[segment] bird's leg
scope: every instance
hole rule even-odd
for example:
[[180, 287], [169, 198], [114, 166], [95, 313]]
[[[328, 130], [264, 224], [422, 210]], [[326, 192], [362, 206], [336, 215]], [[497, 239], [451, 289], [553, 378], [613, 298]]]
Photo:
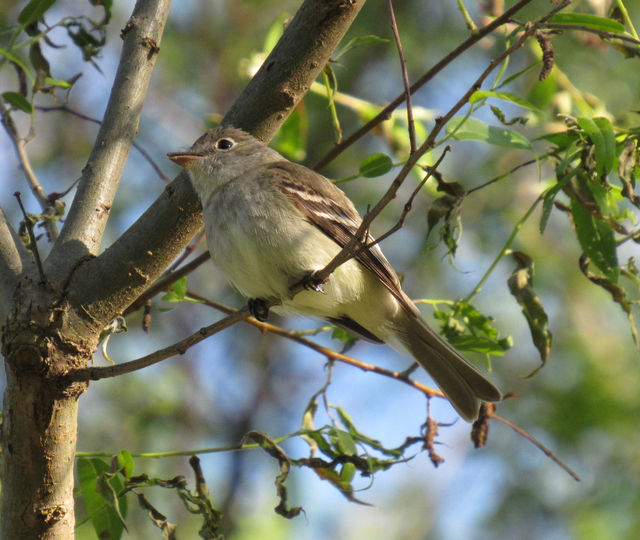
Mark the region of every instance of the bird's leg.
[[269, 313], [269, 307], [267, 302], [265, 299], [257, 298], [252, 298], [248, 300], [248, 308], [252, 316], [256, 319], [261, 322], [267, 321]]
[[318, 270], [313, 270], [304, 276], [301, 281], [303, 287], [307, 290], [324, 293], [324, 285], [329, 279], [321, 279], [317, 278]]

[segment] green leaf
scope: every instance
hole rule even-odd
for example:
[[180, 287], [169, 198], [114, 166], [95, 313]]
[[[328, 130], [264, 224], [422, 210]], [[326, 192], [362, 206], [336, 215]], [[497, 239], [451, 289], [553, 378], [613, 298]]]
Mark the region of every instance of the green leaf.
[[453, 311], [448, 313], [435, 309], [434, 316], [442, 322], [442, 332], [450, 343], [455, 347], [459, 349], [478, 352], [493, 355], [501, 355], [512, 346], [512, 339], [508, 337], [500, 338], [498, 330], [492, 326], [493, 319], [480, 312], [471, 304], [463, 300], [459, 300], [449, 308]]
[[614, 33], [624, 33], [625, 29], [624, 25], [616, 21], [606, 18], [597, 16], [592, 14], [580, 13], [559, 13], [550, 18], [548, 22], [553, 24], [557, 24], [581, 26], [585, 26], [591, 29]]
[[[603, 147], [601, 150], [601, 157], [603, 164], [603, 171], [607, 174], [611, 172], [614, 166], [616, 154], [616, 142], [612, 124], [606, 117], [596, 117], [593, 120], [603, 136]], [[596, 157], [598, 152], [596, 147]]]
[[23, 26], [27, 26], [41, 18], [53, 5], [56, 0], [31, 0], [22, 10], [18, 17], [18, 22]]
[[594, 145], [595, 150], [596, 172], [598, 176], [609, 173], [613, 168], [615, 157], [615, 138], [611, 124], [606, 118], [601, 117], [595, 118], [579, 117], [577, 120], [578, 125], [589, 137]]
[[134, 469], [134, 463], [133, 458], [128, 450], [123, 450], [118, 453], [117, 457], [118, 465], [118, 470], [127, 478], [131, 477], [133, 473]]
[[27, 100], [25, 96], [17, 92], [2, 92], [2, 98], [14, 108], [30, 114], [33, 112], [33, 107], [31, 103]]
[[381, 153], [376, 153], [364, 159], [361, 163], [359, 169], [360, 175], [369, 178], [380, 176], [385, 174], [391, 170], [393, 166], [392, 160], [388, 155]]
[[71, 88], [72, 86], [73, 85], [68, 82], [63, 80], [54, 79], [50, 77], [46, 77], [44, 81], [47, 85], [60, 87], [63, 88]]
[[[111, 470], [107, 463], [99, 459], [91, 459], [79, 458], [77, 462], [78, 478], [83, 499], [88, 513], [98, 538], [107, 538], [111, 540], [117, 540], [121, 538], [124, 528], [123, 523], [114, 509], [109, 505], [98, 491], [99, 478]], [[120, 481], [120, 487], [114, 486], [117, 492], [123, 488]], [[126, 515], [126, 506], [122, 513]], [[122, 498], [123, 504], [127, 500]]]
[[297, 161], [303, 161], [306, 156], [306, 135], [308, 128], [308, 118], [304, 106], [298, 106], [286, 120], [274, 138], [273, 145], [276, 149], [290, 159]]
[[572, 197], [571, 202], [571, 208], [577, 236], [580, 244], [585, 254], [611, 282], [616, 283], [619, 277], [619, 270], [614, 233], [611, 227], [607, 222], [597, 219]]
[[343, 47], [336, 52], [333, 56], [333, 60], [336, 61], [342, 56], [355, 47], [376, 44], [388, 43], [390, 41], [389, 39], [381, 38], [375, 35], [366, 35], [353, 38]]
[[330, 433], [330, 437], [333, 445], [340, 454], [344, 454], [352, 456], [357, 453], [354, 441], [349, 432], [331, 427]]
[[314, 441], [319, 449], [324, 454], [328, 457], [333, 459], [336, 454], [331, 445], [330, 442], [325, 439], [321, 430], [315, 430], [311, 431], [303, 431], [302, 433], [307, 437]]
[[552, 101], [556, 95], [558, 84], [555, 72], [553, 71], [548, 75], [544, 81], [537, 81], [532, 85], [528, 95], [528, 100], [540, 109], [545, 109], [550, 106]]
[[447, 133], [453, 138], [459, 140], [477, 140], [486, 142], [493, 145], [532, 150], [531, 143], [522, 135], [516, 132], [503, 128], [488, 125], [478, 119], [460, 116], [452, 118], [447, 124], [446, 129]]
[[539, 108], [527, 100], [511, 92], [500, 92], [485, 90], [479, 90], [474, 92], [469, 99], [470, 103], [474, 103], [491, 97], [508, 101], [513, 103], [521, 107], [534, 111], [539, 112]]
[[285, 23], [291, 16], [287, 13], [281, 13], [276, 18], [267, 31], [264, 42], [263, 51], [266, 54], [270, 53], [276, 45], [283, 33], [285, 28]]
[[187, 289], [187, 277], [185, 276], [176, 281], [172, 284], [169, 290], [161, 299], [165, 301], [172, 302], [181, 302], [185, 300]]
[[357, 471], [357, 467], [352, 463], [346, 462], [342, 467], [340, 473], [340, 479], [343, 484], [349, 485], [353, 479]]

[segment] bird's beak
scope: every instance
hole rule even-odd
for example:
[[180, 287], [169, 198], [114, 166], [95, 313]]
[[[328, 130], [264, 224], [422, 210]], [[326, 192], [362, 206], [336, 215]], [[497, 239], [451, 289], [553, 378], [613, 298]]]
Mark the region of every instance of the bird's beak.
[[168, 153], [167, 155], [169, 159], [181, 167], [188, 170], [199, 160], [203, 157], [201, 154], [192, 152], [178, 152], [174, 153]]

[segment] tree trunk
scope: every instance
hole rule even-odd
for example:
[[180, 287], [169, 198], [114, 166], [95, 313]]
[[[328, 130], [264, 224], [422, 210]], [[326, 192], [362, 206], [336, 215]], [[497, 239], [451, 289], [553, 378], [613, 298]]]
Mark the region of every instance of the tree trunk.
[[91, 339], [80, 339], [70, 329], [84, 326], [72, 316], [62, 294], [56, 294], [46, 285], [35, 283], [31, 278], [23, 278], [16, 294], [13, 311], [4, 330], [3, 345], [7, 383], [4, 399], [2, 434], [2, 493], [0, 535], [1, 539], [69, 539], [74, 537], [74, 458], [76, 445], [78, 397], [87, 387], [83, 384], [60, 384], [60, 376], [72, 368], [86, 365], [97, 343], [95, 332], [87, 332]]

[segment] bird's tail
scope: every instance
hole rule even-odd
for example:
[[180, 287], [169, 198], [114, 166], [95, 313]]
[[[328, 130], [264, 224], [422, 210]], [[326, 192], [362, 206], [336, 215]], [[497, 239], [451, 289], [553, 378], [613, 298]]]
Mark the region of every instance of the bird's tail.
[[419, 364], [426, 370], [443, 392], [460, 415], [468, 421], [472, 421], [477, 418], [481, 400], [493, 402], [502, 400], [502, 396], [499, 390], [428, 325], [419, 315], [404, 310], [398, 315], [397, 326], [399, 339]]

